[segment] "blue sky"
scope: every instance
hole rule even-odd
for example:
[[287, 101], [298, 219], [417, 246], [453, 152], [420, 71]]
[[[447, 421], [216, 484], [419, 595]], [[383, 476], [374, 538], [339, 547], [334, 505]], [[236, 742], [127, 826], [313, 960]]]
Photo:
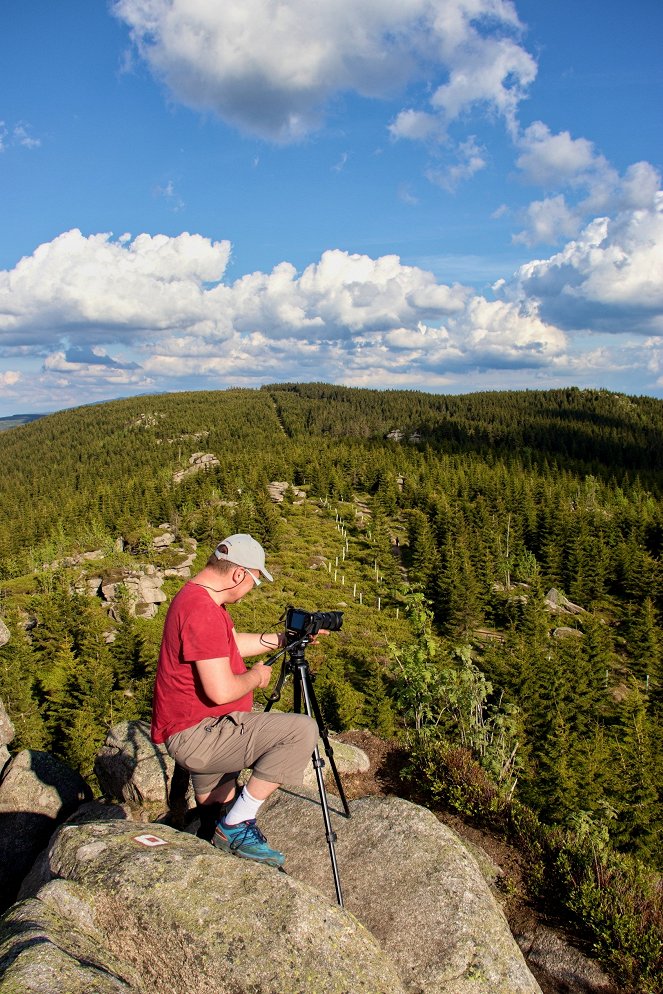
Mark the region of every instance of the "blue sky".
[[538, 0], [229, 0], [8, 0], [0, 15], [0, 415], [53, 410], [130, 394], [299, 380], [449, 392], [579, 385], [663, 397], [662, 5], [657, 0], [542, 3]]

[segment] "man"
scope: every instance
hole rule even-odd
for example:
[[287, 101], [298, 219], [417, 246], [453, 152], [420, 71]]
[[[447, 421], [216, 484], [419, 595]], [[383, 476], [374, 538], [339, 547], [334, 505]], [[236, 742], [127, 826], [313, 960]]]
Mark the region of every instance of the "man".
[[[261, 582], [260, 574], [271, 582], [262, 546], [249, 535], [235, 534], [220, 542], [201, 571], [183, 586], [171, 603], [165, 621], [155, 683], [151, 735], [155, 743], [164, 743], [169, 754], [191, 774], [196, 800], [203, 817], [216, 820], [212, 843], [226, 852], [281, 867], [286, 857], [270, 847], [255, 821], [262, 803], [282, 784], [301, 785], [305, 768], [318, 740], [317, 722], [307, 716], [275, 712], [252, 712], [253, 690], [268, 687], [272, 668], [257, 660], [248, 670], [243, 660], [285, 646], [285, 633], [257, 634], [237, 633], [225, 605], [236, 603]], [[239, 771], [251, 767], [252, 776], [237, 797], [235, 784]]]

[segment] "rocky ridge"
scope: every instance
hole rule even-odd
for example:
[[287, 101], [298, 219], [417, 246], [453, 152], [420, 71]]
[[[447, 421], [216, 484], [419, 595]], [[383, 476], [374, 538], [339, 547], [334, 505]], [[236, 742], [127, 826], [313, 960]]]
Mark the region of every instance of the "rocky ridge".
[[[0, 993], [57, 994], [73, 991], [207, 991], [211, 985], [229, 993], [412, 994], [480, 994], [488, 981], [494, 994], [539, 994], [537, 986], [474, 859], [456, 835], [422, 807], [396, 798], [368, 798], [351, 802], [351, 818], [338, 817], [338, 803], [330, 796], [348, 909], [341, 909], [335, 902], [317, 790], [280, 791], [265, 812], [264, 827], [287, 852], [288, 875], [217, 852], [204, 841], [164, 823], [176, 770], [161, 748], [151, 745], [144, 723], [127, 723], [112, 730], [97, 763], [108, 797], [91, 803], [84, 791], [66, 804], [63, 796], [64, 771], [40, 766], [39, 754], [23, 752], [11, 759], [0, 786], [0, 808], [4, 813], [11, 792], [16, 816], [43, 814], [42, 794], [51, 800], [47, 830], [38, 838], [31, 829], [4, 833], [13, 845], [20, 834], [33, 839], [32, 850], [19, 869], [24, 881], [15, 904], [9, 907], [0, 924]], [[354, 751], [357, 769], [366, 768], [366, 757], [346, 745], [342, 764], [347, 768]], [[2, 866], [15, 861], [8, 852]], [[56, 798], [49, 792], [56, 781]]]
[[[21, 867], [2, 882], [5, 895], [24, 878], [16, 899], [0, 921], [0, 994], [69, 994], [73, 992], [203, 992], [212, 986], [223, 994], [476, 994], [540, 994], [541, 989], [530, 972], [489, 883], [497, 871], [484, 852], [465, 845], [457, 833], [421, 806], [394, 796], [366, 796], [351, 800], [349, 820], [330, 788], [328, 796], [345, 907], [337, 907], [318, 791], [311, 768], [308, 788], [278, 791], [260, 817], [270, 841], [286, 851], [288, 875], [220, 853], [193, 834], [196, 827], [187, 781], [162, 748], [151, 743], [145, 722], [128, 722], [113, 728], [97, 758], [96, 771], [105, 796], [94, 801], [73, 773], [27, 751], [11, 758], [0, 784], [0, 816], [24, 819], [2, 835], [7, 844], [0, 867]], [[333, 740], [335, 760], [352, 781], [370, 776], [367, 753], [351, 743]], [[545, 959], [547, 936], [540, 932], [527, 938], [533, 961]], [[601, 983], [570, 983], [543, 991], [609, 992]], [[11, 741], [11, 725], [0, 710], [0, 743]], [[19, 837], [32, 841], [19, 861], [11, 848]], [[178, 791], [182, 832], [172, 825]], [[29, 821], [41, 818], [41, 836]]]

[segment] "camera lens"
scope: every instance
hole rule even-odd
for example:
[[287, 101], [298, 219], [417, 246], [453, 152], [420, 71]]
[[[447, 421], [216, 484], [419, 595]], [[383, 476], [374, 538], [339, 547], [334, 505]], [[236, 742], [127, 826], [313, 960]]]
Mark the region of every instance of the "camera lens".
[[333, 612], [316, 612], [315, 618], [317, 630], [325, 629], [331, 632], [339, 631], [342, 626], [343, 612], [331, 611]]

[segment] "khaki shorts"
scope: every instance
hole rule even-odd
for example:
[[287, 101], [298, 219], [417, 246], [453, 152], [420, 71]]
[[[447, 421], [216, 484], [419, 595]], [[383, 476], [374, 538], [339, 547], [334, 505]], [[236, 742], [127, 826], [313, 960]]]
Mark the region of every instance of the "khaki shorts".
[[241, 770], [251, 768], [255, 777], [269, 782], [298, 786], [302, 784], [304, 771], [317, 743], [319, 733], [316, 721], [306, 715], [277, 712], [246, 712], [236, 711], [222, 717], [210, 717], [185, 730], [174, 734], [165, 743], [169, 755], [181, 766], [190, 772], [194, 790], [197, 796], [205, 796], [221, 783], [235, 779]]

